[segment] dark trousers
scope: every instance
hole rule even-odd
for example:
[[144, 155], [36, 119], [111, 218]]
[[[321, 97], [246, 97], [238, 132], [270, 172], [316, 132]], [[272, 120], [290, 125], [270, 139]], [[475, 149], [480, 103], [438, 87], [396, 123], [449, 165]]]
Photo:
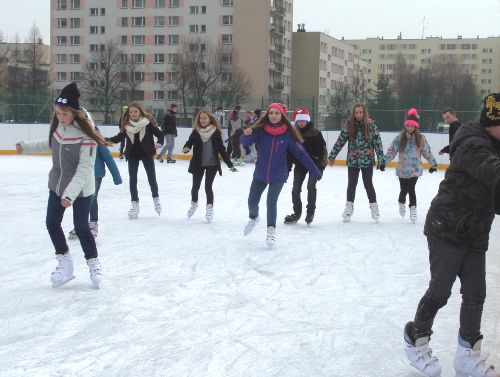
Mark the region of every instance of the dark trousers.
[[210, 166], [201, 168], [203, 169], [192, 174], [193, 176], [192, 186], [191, 193], [191, 200], [194, 202], [198, 202], [198, 192], [201, 186], [201, 182], [205, 174], [205, 189], [207, 200], [207, 204], [214, 204], [214, 195], [212, 186], [216, 175], [218, 171], [218, 166]]
[[360, 168], [348, 167], [348, 178], [347, 197], [347, 201], [354, 202], [356, 190], [357, 185], [360, 171], [361, 171], [363, 183], [370, 203], [376, 203], [376, 195], [374, 187], [372, 182], [373, 172], [373, 166], [366, 168]]
[[[266, 204], [267, 208], [267, 226], [276, 226], [277, 210], [277, 200], [285, 182], [276, 182], [274, 183], [269, 183], [269, 185]], [[268, 183], [263, 182], [254, 178], [251, 184], [248, 200], [249, 216], [250, 218], [255, 219], [259, 213], [259, 203], [263, 192], [268, 185]]]
[[[302, 213], [302, 205], [301, 196], [302, 186], [308, 171], [302, 168], [296, 166], [294, 169], [294, 178], [293, 182], [292, 195], [293, 209], [294, 213], [300, 216]], [[316, 206], [317, 189], [316, 188], [317, 179], [309, 173], [307, 184], [307, 215], [314, 215]]]
[[125, 145], [125, 138], [120, 142], [119, 153], [121, 155], [123, 155], [123, 153]]
[[92, 196], [90, 208], [90, 221], [97, 222], [98, 220], [98, 194], [101, 186], [102, 180], [102, 178], [96, 178], [95, 183], [95, 191], [93, 196]]
[[419, 177], [412, 177], [410, 178], [399, 178], [400, 184], [400, 188], [399, 203], [406, 203], [406, 199], [407, 193], [409, 196], [409, 206], [411, 207], [417, 205], [416, 199], [416, 195], [415, 188], [418, 178]]
[[131, 197], [131, 201], [139, 201], [138, 195], [137, 184], [137, 176], [139, 163], [141, 160], [145, 169], [152, 194], [152, 197], [158, 197], [158, 188], [155, 171], [155, 166], [153, 158], [149, 156], [146, 156], [142, 158], [138, 158], [131, 155], [128, 160], [129, 180], [130, 191]]
[[451, 294], [451, 289], [458, 275], [461, 283], [460, 292], [462, 296], [462, 302], [460, 312], [460, 326], [459, 333], [461, 338], [473, 345], [480, 336], [480, 330], [483, 305], [486, 295], [485, 266], [485, 254], [472, 253], [453, 245], [434, 238], [428, 238], [431, 279], [428, 288], [418, 306], [414, 321], [416, 334], [431, 334], [434, 319], [439, 309], [445, 306]]
[[[91, 196], [76, 198], [72, 204], [74, 228], [78, 237], [86, 259], [97, 258], [97, 253], [95, 239], [90, 230], [88, 222], [90, 209]], [[68, 251], [65, 234], [62, 229], [61, 225], [66, 208], [61, 205], [61, 198], [54, 192], [50, 190], [49, 195], [46, 217], [46, 226], [55, 249], [56, 254], [63, 254]]]

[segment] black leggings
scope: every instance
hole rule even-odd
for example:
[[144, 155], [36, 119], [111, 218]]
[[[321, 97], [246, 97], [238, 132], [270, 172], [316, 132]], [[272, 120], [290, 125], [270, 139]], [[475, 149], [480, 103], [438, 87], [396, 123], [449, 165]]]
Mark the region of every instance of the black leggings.
[[419, 177], [413, 177], [409, 178], [399, 178], [400, 184], [400, 188], [399, 203], [406, 204], [406, 195], [409, 194], [409, 207], [416, 206], [416, 195], [415, 188], [418, 178]]
[[213, 183], [218, 170], [218, 166], [211, 166], [207, 167], [202, 167], [202, 169], [193, 173], [193, 180], [191, 192], [191, 197], [193, 202], [198, 202], [198, 192], [201, 186], [201, 182], [206, 170], [205, 185], [205, 189], [207, 200], [207, 204], [213, 205], [214, 200], [214, 196], [212, 188]]
[[366, 168], [360, 168], [348, 167], [348, 178], [347, 197], [347, 201], [354, 202], [356, 190], [357, 185], [360, 171], [361, 171], [363, 183], [370, 203], [376, 203], [376, 195], [374, 187], [372, 182], [373, 172], [373, 166]]

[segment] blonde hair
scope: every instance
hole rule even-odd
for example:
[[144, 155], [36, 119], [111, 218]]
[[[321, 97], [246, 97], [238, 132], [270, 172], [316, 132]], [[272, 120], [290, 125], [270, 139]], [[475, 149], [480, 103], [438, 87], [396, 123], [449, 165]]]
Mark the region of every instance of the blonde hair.
[[202, 113], [206, 114], [209, 118], [211, 124], [215, 126], [217, 130], [221, 131], [221, 128], [219, 123], [216, 118], [210, 111], [206, 109], [202, 109], [197, 113], [193, 123], [193, 129], [198, 129], [202, 127], [200, 121], [200, 116]]

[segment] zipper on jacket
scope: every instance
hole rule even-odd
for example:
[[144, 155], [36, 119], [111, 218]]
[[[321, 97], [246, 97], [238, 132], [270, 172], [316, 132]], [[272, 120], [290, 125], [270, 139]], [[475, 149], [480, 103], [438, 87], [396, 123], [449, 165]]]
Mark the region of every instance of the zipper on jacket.
[[59, 197], [60, 195], [61, 197], [62, 193], [59, 193], [61, 181], [62, 181], [63, 172], [62, 163], [62, 151], [64, 136], [66, 130], [64, 126], [63, 125], [63, 130], [64, 130], [61, 136], [61, 139], [59, 145], [59, 156], [60, 172], [60, 176], [58, 182], [56, 186], [56, 192]]
[[271, 164], [273, 156], [274, 144], [275, 139], [275, 135], [273, 135], [273, 137], [271, 147], [271, 152], [268, 165], [267, 177], [266, 180], [268, 184], [269, 182], [269, 177]]

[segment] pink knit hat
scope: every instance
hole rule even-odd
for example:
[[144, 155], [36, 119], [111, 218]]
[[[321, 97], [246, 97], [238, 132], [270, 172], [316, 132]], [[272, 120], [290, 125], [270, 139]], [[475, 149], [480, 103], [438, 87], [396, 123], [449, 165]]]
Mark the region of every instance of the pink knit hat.
[[267, 112], [272, 108], [276, 109], [280, 111], [281, 115], [285, 116], [286, 115], [286, 111], [282, 104], [278, 103], [271, 103], [268, 107], [266, 111]]
[[419, 128], [419, 115], [417, 109], [413, 108], [412, 108], [408, 110], [405, 122], [404, 121], [404, 126], [408, 126], [406, 125], [417, 127], [415, 128]]

